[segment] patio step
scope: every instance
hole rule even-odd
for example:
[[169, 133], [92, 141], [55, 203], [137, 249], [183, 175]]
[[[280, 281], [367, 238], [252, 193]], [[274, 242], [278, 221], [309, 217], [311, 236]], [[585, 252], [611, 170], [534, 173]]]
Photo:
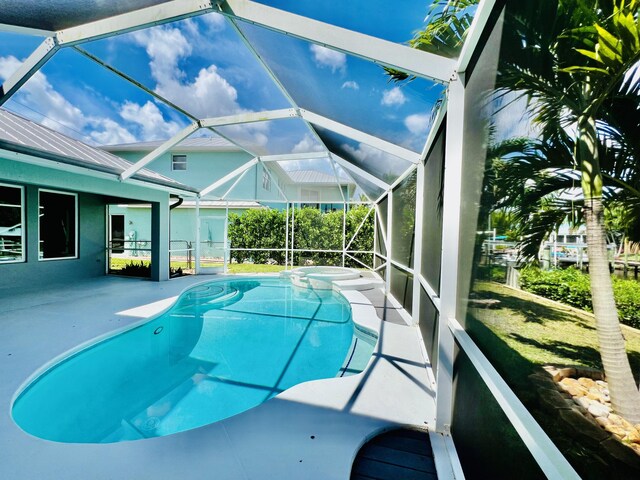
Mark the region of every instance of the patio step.
[[367, 480], [371, 479], [386, 480], [438, 480], [429, 436], [426, 431], [403, 428], [384, 433], [371, 439], [359, 451], [353, 464], [351, 475], [351, 480]]
[[379, 288], [384, 286], [384, 280], [375, 278], [357, 278], [359, 279], [345, 280], [339, 280], [333, 281], [333, 286], [341, 290], [349, 290], [362, 291], [371, 290], [375, 288]]

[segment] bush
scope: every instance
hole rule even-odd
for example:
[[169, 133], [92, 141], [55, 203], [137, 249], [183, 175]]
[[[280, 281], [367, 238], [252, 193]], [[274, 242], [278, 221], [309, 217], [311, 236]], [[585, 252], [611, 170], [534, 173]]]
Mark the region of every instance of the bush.
[[[230, 214], [228, 232], [229, 240], [232, 248], [285, 249], [286, 211], [267, 209], [246, 210], [242, 215]], [[290, 213], [289, 222], [295, 221], [294, 243], [296, 249], [319, 250], [342, 250], [343, 240], [343, 210], [324, 213], [314, 208], [302, 208]], [[285, 251], [232, 251], [232, 259], [239, 264], [247, 260], [257, 264], [276, 263], [282, 265], [285, 260]], [[294, 259], [295, 264], [302, 264], [306, 261], [312, 264], [342, 265], [342, 253], [309, 252], [295, 252]], [[373, 250], [373, 214], [368, 216], [367, 220], [348, 250], [369, 251]], [[370, 209], [363, 205], [350, 208], [346, 216], [346, 239], [350, 240]], [[361, 254], [356, 257], [369, 265], [372, 261], [372, 254]], [[347, 259], [347, 264], [361, 265]]]
[[[593, 311], [590, 288], [590, 279], [588, 274], [583, 273], [575, 268], [549, 270], [545, 271], [535, 267], [526, 267], [521, 270], [520, 283], [522, 289], [529, 292], [579, 308], [589, 312]], [[640, 329], [640, 283], [634, 280], [629, 280], [612, 277], [615, 301], [618, 309], [620, 321], [625, 324]]]

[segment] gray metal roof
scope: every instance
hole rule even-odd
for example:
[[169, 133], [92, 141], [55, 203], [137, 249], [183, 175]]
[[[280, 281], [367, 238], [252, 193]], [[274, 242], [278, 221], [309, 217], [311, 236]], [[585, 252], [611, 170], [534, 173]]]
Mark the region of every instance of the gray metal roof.
[[63, 29], [106, 18], [112, 16], [136, 10], [153, 5], [164, 3], [170, 0], [50, 0], [46, 1], [38, 0], [2, 0], [0, 11], [0, 23], [5, 24], [50, 31]]
[[[26, 119], [4, 109], [0, 108], [0, 148], [16, 152], [35, 155], [44, 158], [53, 159], [60, 162], [83, 167], [98, 171], [115, 174], [119, 174], [132, 165], [132, 163], [114, 155], [71, 138]], [[147, 169], [142, 169], [133, 177], [140, 180], [190, 191], [197, 191], [172, 179]]]
[[[291, 171], [285, 171], [293, 183], [320, 184], [336, 184], [336, 176], [317, 171], [311, 170], [293, 170]], [[341, 178], [339, 182], [343, 185], [349, 185], [353, 183], [345, 179]]]
[[[243, 151], [242, 149], [223, 138], [219, 137], [201, 137], [197, 138], [188, 138], [180, 142], [169, 150], [172, 151], [182, 151], [186, 152], [191, 151]], [[151, 141], [101, 146], [102, 149], [109, 152], [116, 152], [135, 151], [139, 152], [152, 151], [164, 143], [164, 140]]]

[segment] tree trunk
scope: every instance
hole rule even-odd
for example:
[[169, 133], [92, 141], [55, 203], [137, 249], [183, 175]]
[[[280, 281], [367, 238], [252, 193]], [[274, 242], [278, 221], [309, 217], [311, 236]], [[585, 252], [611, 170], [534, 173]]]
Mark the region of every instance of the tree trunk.
[[604, 221], [604, 211], [602, 199], [602, 181], [597, 150], [597, 137], [595, 119], [581, 117], [578, 122], [578, 139], [576, 152], [582, 172], [582, 188], [585, 199], [584, 207], [585, 221], [587, 229], [587, 245], [592, 299], [601, 358], [609, 389], [613, 410], [634, 424], [640, 423], [640, 395], [631, 370], [615, 303], [608, 259]]
[[614, 411], [634, 424], [640, 423], [640, 394], [634, 380], [625, 348], [625, 341], [622, 334], [614, 299], [607, 252], [602, 199], [598, 198], [586, 199], [584, 209], [587, 231], [588, 256], [592, 298], [601, 357]]

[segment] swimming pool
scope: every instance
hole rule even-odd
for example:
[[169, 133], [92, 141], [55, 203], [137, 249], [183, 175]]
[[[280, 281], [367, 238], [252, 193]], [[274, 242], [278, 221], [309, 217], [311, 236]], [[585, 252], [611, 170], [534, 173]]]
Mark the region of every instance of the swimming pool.
[[273, 278], [254, 278], [240, 280], [230, 279], [199, 284], [186, 290], [169, 310], [157, 317], [69, 354], [38, 375], [19, 392], [12, 406], [12, 418], [25, 432], [52, 441], [82, 443], [109, 443], [167, 435], [215, 422], [255, 407], [294, 385], [311, 380], [347, 375], [360, 372], [366, 367], [376, 341], [375, 335], [354, 325], [349, 304], [341, 295], [331, 291], [320, 292], [294, 287], [288, 280]]

